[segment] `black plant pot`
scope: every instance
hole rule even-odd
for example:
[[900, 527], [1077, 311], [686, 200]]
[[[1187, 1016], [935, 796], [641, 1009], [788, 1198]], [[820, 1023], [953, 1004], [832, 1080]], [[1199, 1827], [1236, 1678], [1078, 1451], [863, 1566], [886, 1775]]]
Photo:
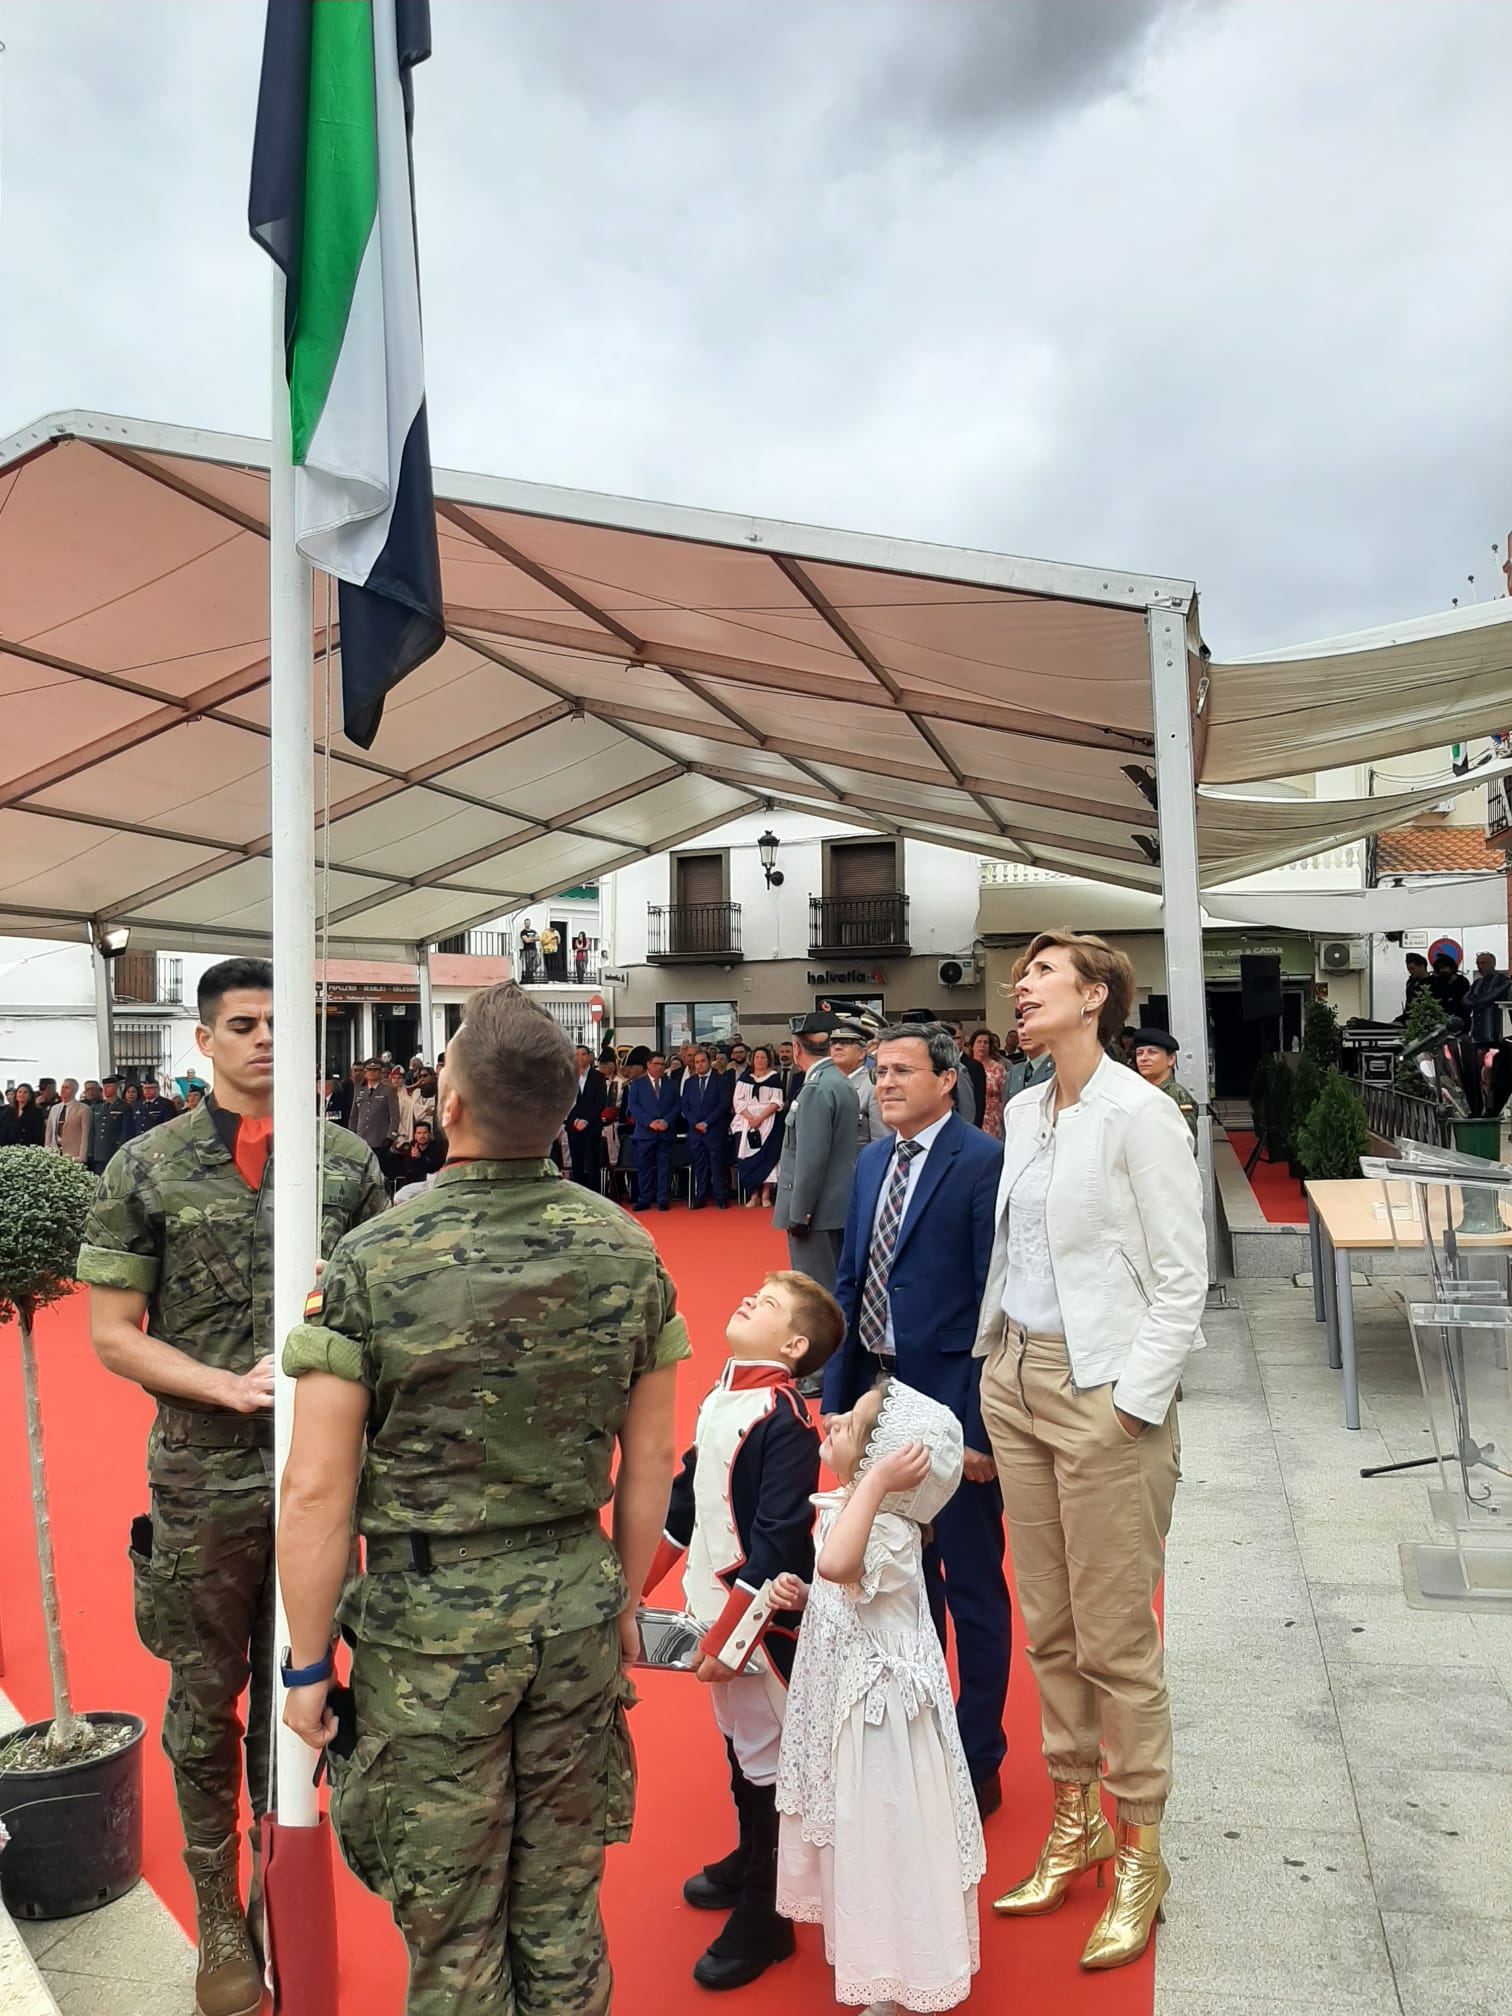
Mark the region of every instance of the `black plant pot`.
[[[132, 1714], [101, 1712], [83, 1718], [96, 1726], [129, 1726], [130, 1739], [114, 1752], [38, 1772], [0, 1772], [0, 1815], [12, 1839], [0, 1858], [0, 1893], [13, 1917], [26, 1921], [70, 1917], [116, 1900], [141, 1878], [143, 1845], [142, 1746], [146, 1723]], [[16, 1733], [23, 1735], [44, 1732], [50, 1724], [39, 1721]]]

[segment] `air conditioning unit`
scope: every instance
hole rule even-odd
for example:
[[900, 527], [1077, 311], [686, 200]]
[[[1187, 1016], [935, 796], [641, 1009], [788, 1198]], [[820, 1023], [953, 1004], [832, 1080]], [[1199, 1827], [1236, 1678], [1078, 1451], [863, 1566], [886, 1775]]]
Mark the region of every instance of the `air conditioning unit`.
[[970, 958], [940, 960], [937, 967], [937, 977], [940, 985], [949, 988], [972, 985], [977, 977], [976, 963]]
[[1325, 973], [1338, 973], [1365, 970], [1368, 960], [1368, 943], [1363, 937], [1321, 941], [1319, 952], [1319, 964]]

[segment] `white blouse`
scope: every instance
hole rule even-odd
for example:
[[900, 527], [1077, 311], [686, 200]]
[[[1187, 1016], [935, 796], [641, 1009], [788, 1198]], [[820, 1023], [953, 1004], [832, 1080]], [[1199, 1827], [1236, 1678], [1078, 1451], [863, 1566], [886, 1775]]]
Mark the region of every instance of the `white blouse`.
[[1046, 1220], [1046, 1202], [1053, 1172], [1055, 1137], [1054, 1130], [1016, 1179], [1008, 1198], [1007, 1272], [1001, 1305], [1008, 1317], [1032, 1335], [1065, 1336], [1065, 1327], [1057, 1291]]

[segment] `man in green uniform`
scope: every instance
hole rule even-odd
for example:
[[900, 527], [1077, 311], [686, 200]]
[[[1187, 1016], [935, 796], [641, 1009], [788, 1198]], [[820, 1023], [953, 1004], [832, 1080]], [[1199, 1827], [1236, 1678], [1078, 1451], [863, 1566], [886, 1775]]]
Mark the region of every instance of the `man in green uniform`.
[[1175, 1077], [1175, 1060], [1181, 1046], [1167, 1031], [1144, 1027], [1135, 1034], [1135, 1064], [1140, 1075], [1174, 1100], [1190, 1128], [1195, 1144], [1198, 1121], [1198, 1106], [1192, 1095]]
[[[355, 1750], [332, 1763], [332, 1819], [345, 1858], [361, 1880], [389, 1902], [410, 1951], [409, 2016], [604, 2016], [612, 1983], [598, 1902], [607, 1842], [628, 1839], [634, 1792], [622, 1659], [635, 1653], [634, 1605], [660, 1541], [675, 1462], [674, 1367], [691, 1352], [672, 1286], [645, 1231], [597, 1192], [560, 1182], [546, 1155], [577, 1092], [572, 1051], [553, 1020], [512, 983], [476, 994], [446, 1052], [437, 1115], [451, 1158], [428, 1194], [342, 1240], [284, 1351], [284, 1368], [298, 1380], [291, 1454], [284, 1475], [277, 1558], [290, 1635], [286, 1721], [315, 1748], [336, 1728], [327, 1700], [334, 1616], [354, 1643]], [[366, 1548], [365, 1573], [343, 1590], [354, 1504]], [[598, 1516], [613, 1496], [612, 1545]]]
[[[107, 1368], [144, 1386], [159, 1404], [147, 1451], [152, 1513], [133, 1522], [131, 1544], [136, 1617], [142, 1642], [172, 1670], [162, 1741], [172, 1766], [196, 1897], [199, 1938], [197, 2005], [202, 2016], [238, 2016], [261, 2005], [261, 1980], [241, 1908], [238, 1872], [243, 1729], [237, 1706], [252, 1675], [245, 1743], [248, 1788], [255, 1816], [269, 1804], [273, 1664], [272, 1049], [272, 968], [266, 961], [237, 957], [210, 968], [198, 985], [198, 1046], [214, 1065], [214, 1098], [121, 1147], [104, 1171], [87, 1226], [77, 1277], [91, 1286], [92, 1343]], [[353, 1133], [326, 1122], [322, 1249], [328, 1255], [344, 1231], [384, 1208], [384, 1189], [375, 1159]]]

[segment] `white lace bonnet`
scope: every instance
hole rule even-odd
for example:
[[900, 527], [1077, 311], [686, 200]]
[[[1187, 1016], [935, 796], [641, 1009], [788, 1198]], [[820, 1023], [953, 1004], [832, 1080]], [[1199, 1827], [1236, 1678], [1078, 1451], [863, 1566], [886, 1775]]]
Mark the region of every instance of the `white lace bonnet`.
[[930, 1474], [912, 1491], [889, 1493], [880, 1508], [923, 1525], [932, 1522], [958, 1488], [962, 1477], [964, 1440], [960, 1423], [946, 1407], [894, 1377], [888, 1381], [876, 1423], [871, 1430], [858, 1470], [858, 1475], [883, 1456], [914, 1442], [921, 1442], [931, 1456]]

